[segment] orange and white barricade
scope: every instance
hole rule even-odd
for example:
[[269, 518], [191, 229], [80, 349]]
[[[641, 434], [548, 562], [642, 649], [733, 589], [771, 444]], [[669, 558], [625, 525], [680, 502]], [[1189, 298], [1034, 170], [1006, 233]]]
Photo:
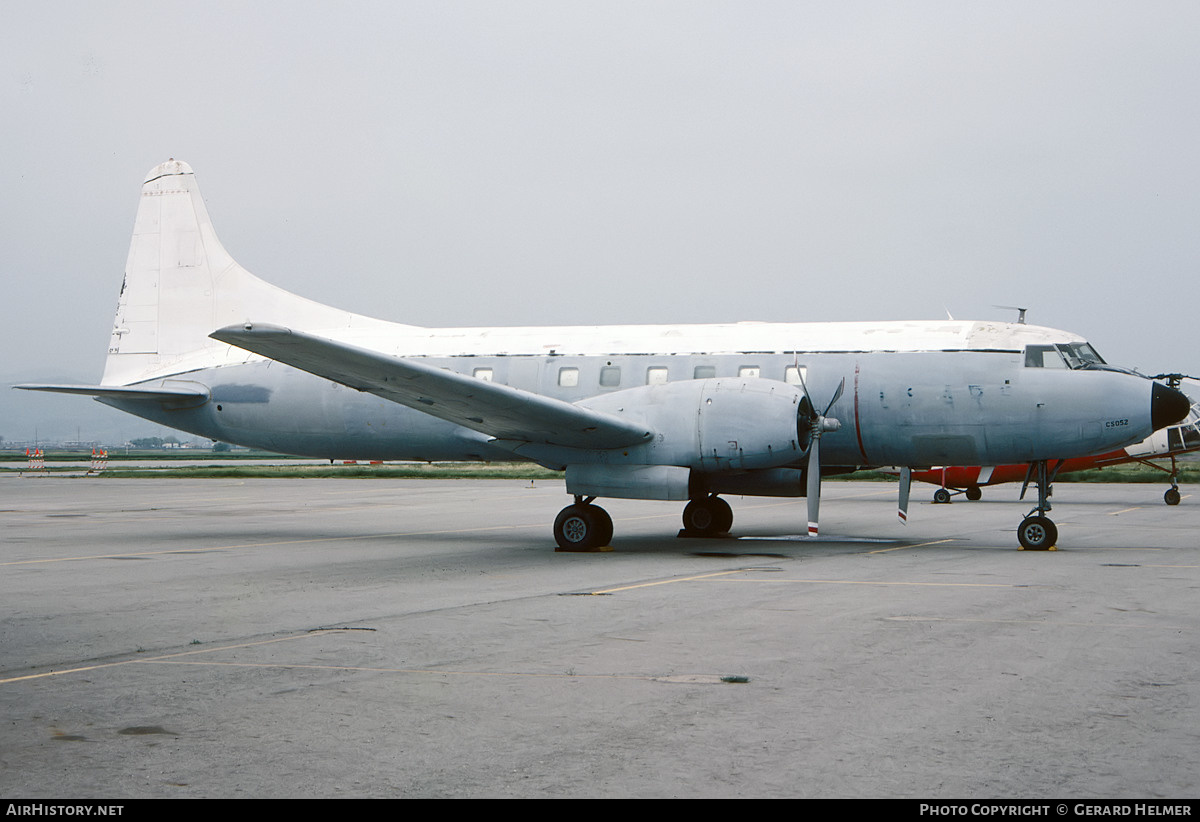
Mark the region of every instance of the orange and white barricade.
[[90, 473], [99, 473], [106, 469], [108, 460], [107, 449], [92, 449], [92, 464]]

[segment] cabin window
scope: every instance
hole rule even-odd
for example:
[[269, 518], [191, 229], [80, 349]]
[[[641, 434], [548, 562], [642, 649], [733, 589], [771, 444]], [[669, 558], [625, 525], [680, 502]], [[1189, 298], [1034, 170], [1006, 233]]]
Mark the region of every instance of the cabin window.
[[802, 385], [807, 379], [807, 371], [806, 367], [801, 367], [793, 365], [785, 368], [785, 383], [792, 385]]
[[601, 387], [611, 388], [620, 386], [621, 376], [621, 371], [619, 366], [605, 366], [601, 368], [599, 382]]
[[756, 365], [745, 365], [739, 367], [738, 376], [744, 378], [760, 378], [760, 367]]
[[482, 367], [473, 369], [473, 376], [478, 379], [489, 382], [493, 381], [493, 369]]
[[694, 368], [693, 379], [710, 379], [716, 377], [716, 369], [714, 365], [699, 365]]
[[647, 385], [659, 385], [668, 383], [668, 370], [666, 367], [656, 366], [647, 369]]
[[574, 367], [564, 367], [559, 369], [558, 378], [558, 385], [561, 387], [574, 387], [578, 386], [579, 376], [579, 369]]

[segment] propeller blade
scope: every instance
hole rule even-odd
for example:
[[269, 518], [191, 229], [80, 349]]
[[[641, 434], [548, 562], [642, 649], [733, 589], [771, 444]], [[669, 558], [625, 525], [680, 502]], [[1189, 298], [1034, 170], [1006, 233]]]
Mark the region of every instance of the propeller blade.
[[814, 415], [816, 406], [813, 402], [806, 383], [803, 373], [798, 371], [798, 375], [803, 393], [808, 402], [808, 405]]
[[821, 478], [820, 473], [819, 448], [820, 437], [816, 434], [811, 443], [808, 457], [807, 470], [807, 485], [808, 535], [815, 538], [818, 534], [818, 528]]
[[839, 384], [839, 385], [833, 396], [822, 415], [822, 417], [827, 416], [832, 407], [842, 395], [845, 387], [845, 378], [843, 377]]
[[899, 503], [898, 513], [900, 522], [907, 524], [907, 511], [909, 503], [911, 484], [911, 477], [912, 471], [910, 467], [902, 467], [900, 474]]

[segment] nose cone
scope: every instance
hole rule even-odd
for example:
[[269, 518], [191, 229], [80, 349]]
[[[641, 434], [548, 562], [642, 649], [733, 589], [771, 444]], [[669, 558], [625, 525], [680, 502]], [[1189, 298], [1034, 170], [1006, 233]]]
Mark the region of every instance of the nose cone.
[[1183, 420], [1189, 412], [1190, 406], [1190, 400], [1186, 395], [1179, 391], [1155, 382], [1152, 389], [1151, 404], [1151, 418], [1154, 429], [1158, 430]]

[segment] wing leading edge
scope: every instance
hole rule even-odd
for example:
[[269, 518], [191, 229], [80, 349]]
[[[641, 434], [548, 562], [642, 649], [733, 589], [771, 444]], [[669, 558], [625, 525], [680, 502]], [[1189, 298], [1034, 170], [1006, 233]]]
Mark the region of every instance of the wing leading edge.
[[653, 435], [644, 424], [493, 382], [484, 381], [413, 359], [393, 356], [279, 326], [247, 323], [243, 326], [228, 326], [209, 335], [213, 338], [338, 383], [369, 393], [499, 439], [543, 443], [575, 448], [612, 449], [645, 442]]

